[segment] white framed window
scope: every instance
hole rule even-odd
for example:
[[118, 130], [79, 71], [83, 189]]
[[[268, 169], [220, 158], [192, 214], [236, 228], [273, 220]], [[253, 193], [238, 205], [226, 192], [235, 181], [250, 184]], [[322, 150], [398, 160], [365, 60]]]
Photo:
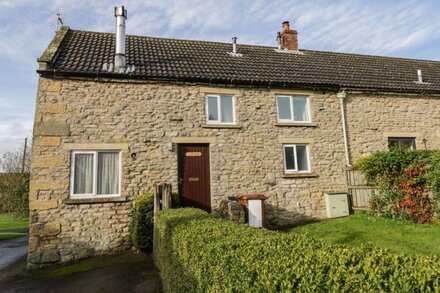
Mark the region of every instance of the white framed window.
[[210, 94], [206, 96], [206, 102], [205, 100], [206, 107], [205, 112], [206, 110], [206, 118], [207, 124], [235, 124], [235, 97], [231, 95], [220, 95]]
[[278, 121], [282, 123], [310, 123], [311, 121], [309, 99], [307, 96], [277, 96], [277, 113]]
[[72, 151], [71, 166], [71, 188], [70, 192], [71, 198], [84, 198], [120, 196], [121, 168], [121, 154], [120, 150], [86, 151], [83, 150], [79, 151]]
[[287, 144], [283, 145], [284, 155], [284, 165], [285, 173], [307, 173], [311, 172], [310, 163], [309, 152], [309, 148], [307, 144]]

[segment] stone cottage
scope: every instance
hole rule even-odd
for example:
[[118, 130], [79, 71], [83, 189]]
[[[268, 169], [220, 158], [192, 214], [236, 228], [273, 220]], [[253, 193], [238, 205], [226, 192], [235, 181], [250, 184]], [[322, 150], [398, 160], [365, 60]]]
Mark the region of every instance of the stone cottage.
[[238, 194], [263, 193], [268, 197], [266, 204], [268, 224], [275, 226], [311, 218], [325, 218], [324, 192], [346, 191], [345, 172], [357, 159], [373, 151], [403, 144], [418, 148], [440, 148], [440, 62], [305, 50], [298, 48], [297, 32], [284, 22], [275, 47], [237, 44], [236, 39], [230, 44], [226, 43], [134, 36], [125, 36], [126, 11], [122, 8], [116, 8], [117, 34], [74, 30], [62, 26], [39, 60], [39, 79], [34, 130], [30, 195], [30, 214], [29, 267], [37, 267], [49, 263], [65, 262], [96, 254], [129, 248], [129, 215], [135, 196], [153, 190], [155, 183], [171, 183], [185, 204], [216, 212], [221, 201]]

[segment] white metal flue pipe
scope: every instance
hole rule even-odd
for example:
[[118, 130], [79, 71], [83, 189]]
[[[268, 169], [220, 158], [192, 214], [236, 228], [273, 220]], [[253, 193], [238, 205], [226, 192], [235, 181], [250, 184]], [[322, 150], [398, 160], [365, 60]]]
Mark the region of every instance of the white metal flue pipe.
[[123, 5], [119, 7], [115, 7], [116, 27], [116, 37], [115, 60], [115, 66], [114, 70], [117, 72], [125, 72], [126, 65], [125, 50], [126, 31], [125, 30], [125, 21], [127, 18], [127, 9], [126, 11]]
[[418, 79], [418, 83], [423, 83], [423, 80], [422, 73], [421, 69], [418, 69], [417, 72]]
[[232, 45], [233, 47], [232, 52], [235, 56], [237, 53], [237, 37], [232, 37]]

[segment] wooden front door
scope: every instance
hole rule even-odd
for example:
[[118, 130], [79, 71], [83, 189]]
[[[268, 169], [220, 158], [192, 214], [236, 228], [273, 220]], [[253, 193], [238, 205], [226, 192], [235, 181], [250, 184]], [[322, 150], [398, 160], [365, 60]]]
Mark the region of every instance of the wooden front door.
[[183, 206], [187, 206], [199, 208], [211, 212], [210, 177], [209, 148], [209, 144], [178, 144], [178, 163], [179, 195]]

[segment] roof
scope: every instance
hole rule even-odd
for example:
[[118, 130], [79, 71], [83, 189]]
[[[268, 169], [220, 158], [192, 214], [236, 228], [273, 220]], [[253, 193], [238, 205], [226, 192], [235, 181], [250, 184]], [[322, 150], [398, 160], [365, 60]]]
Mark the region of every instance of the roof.
[[[326, 86], [342, 88], [351, 88], [411, 92], [440, 92], [440, 61], [431, 61], [364, 55], [305, 50], [294, 53], [278, 52], [275, 47], [237, 44], [238, 52], [243, 55], [239, 57], [229, 55], [232, 46], [228, 43], [160, 38], [128, 35], [126, 39], [126, 54], [127, 64], [135, 64], [135, 71], [129, 74], [109, 73], [102, 70], [103, 63], [114, 63], [115, 34], [109, 33], [72, 30], [63, 26], [61, 39], [58, 33], [39, 61], [47, 62], [47, 68], [37, 71], [42, 74], [97, 76], [111, 75], [111, 77], [137, 79], [159, 79], [230, 84], [244, 84], [292, 87], [297, 86], [315, 87]], [[424, 84], [417, 83], [417, 69], [422, 69]], [[57, 47], [55, 51], [52, 43]]]

